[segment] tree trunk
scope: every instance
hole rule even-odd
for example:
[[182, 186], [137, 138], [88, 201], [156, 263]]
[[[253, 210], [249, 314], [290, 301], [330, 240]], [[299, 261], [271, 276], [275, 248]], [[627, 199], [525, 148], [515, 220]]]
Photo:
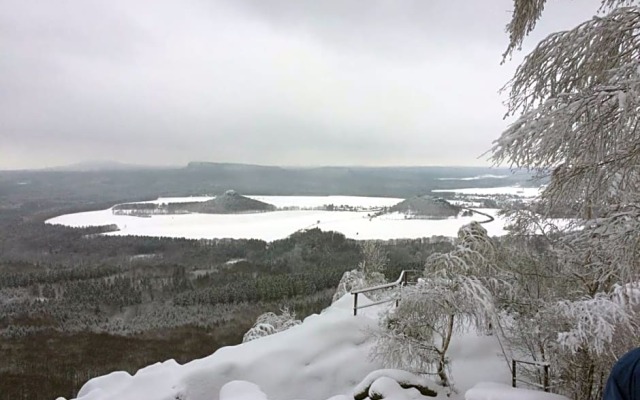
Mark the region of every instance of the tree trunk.
[[448, 319], [447, 330], [443, 338], [442, 349], [439, 354], [439, 358], [437, 374], [441, 380], [442, 385], [446, 387], [451, 387], [450, 382], [446, 370], [446, 353], [450, 344], [453, 332], [454, 322], [454, 315], [449, 315]]

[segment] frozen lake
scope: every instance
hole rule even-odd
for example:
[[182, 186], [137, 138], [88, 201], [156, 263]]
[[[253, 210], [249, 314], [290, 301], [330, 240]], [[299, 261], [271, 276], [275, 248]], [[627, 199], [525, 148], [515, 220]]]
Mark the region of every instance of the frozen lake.
[[[201, 239], [225, 238], [244, 239], [252, 238], [270, 241], [284, 238], [297, 231], [316, 227], [326, 231], [336, 231], [354, 239], [389, 239], [430, 237], [434, 235], [455, 236], [460, 226], [473, 220], [484, 221], [486, 217], [479, 215], [441, 220], [408, 219], [402, 214], [387, 214], [380, 217], [371, 219], [368, 211], [357, 211], [286, 210], [261, 213], [239, 214], [209, 214], [155, 215], [146, 218], [122, 215], [114, 215], [110, 209], [97, 211], [69, 214], [49, 219], [47, 223], [78, 227], [116, 224], [120, 230], [107, 235], [128, 235]], [[247, 196], [281, 207], [293, 207], [310, 208], [329, 204], [368, 208], [392, 206], [403, 199], [345, 196]], [[497, 217], [494, 221], [484, 225], [491, 235], [504, 235], [504, 221]], [[182, 198], [161, 198], [154, 201], [156, 203], [195, 201], [205, 201], [212, 197], [184, 197]], [[498, 210], [492, 209], [482, 209], [481, 211], [495, 216]]]

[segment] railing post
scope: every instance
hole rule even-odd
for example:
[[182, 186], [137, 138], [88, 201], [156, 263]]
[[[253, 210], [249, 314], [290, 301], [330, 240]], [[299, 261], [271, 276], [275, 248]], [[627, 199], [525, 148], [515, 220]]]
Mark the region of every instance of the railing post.
[[[401, 285], [400, 283], [400, 288], [408, 286], [407, 285], [407, 272], [403, 270], [401, 274], [402, 280]], [[399, 306], [399, 302], [400, 298], [396, 298], [395, 305], [396, 309]]]
[[549, 392], [549, 365], [547, 364], [545, 364], [543, 368], [544, 369], [543, 384], [544, 390], [545, 392]]
[[354, 300], [353, 315], [356, 316], [357, 316], [358, 297], [358, 293], [354, 293]]
[[512, 359], [512, 387], [516, 388], [516, 360], [514, 359]]

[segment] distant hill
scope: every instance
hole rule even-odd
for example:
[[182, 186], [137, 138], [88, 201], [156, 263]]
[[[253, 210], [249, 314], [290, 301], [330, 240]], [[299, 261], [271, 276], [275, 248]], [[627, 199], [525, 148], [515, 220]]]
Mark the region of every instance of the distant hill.
[[417, 196], [415, 197], [409, 198], [391, 207], [389, 211], [394, 212], [399, 212], [420, 218], [433, 219], [443, 219], [456, 216], [460, 213], [461, 208], [450, 203], [443, 199], [427, 196]]
[[202, 202], [191, 202], [160, 204], [150, 203], [130, 203], [120, 204], [113, 207], [113, 212], [122, 215], [131, 215], [142, 216], [172, 214], [201, 213], [212, 214], [227, 214], [274, 211], [276, 207], [270, 204], [243, 196], [232, 190], [228, 190], [223, 194], [217, 196], [213, 199]]
[[243, 196], [232, 190], [228, 190], [224, 194], [220, 195], [213, 199], [204, 202], [194, 203], [186, 208], [188, 210], [192, 212], [215, 214], [242, 213], [249, 212], [258, 212], [273, 211], [277, 208], [270, 204]]

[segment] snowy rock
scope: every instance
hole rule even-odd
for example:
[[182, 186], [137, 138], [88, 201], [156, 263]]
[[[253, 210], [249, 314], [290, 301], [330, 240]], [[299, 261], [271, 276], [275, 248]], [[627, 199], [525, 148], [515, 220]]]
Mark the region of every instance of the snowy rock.
[[403, 394], [403, 390], [398, 383], [394, 380], [390, 378], [386, 377], [381, 377], [374, 382], [369, 389], [369, 397], [371, 400], [394, 399], [400, 400], [407, 397]]
[[[363, 379], [355, 388], [353, 392], [353, 396], [355, 400], [362, 400], [368, 397], [374, 399], [370, 396], [375, 388], [380, 388], [381, 383], [377, 381], [387, 382], [389, 380], [393, 381], [401, 389], [414, 388], [420, 394], [424, 396], [434, 397], [438, 395], [436, 388], [438, 387], [435, 382], [427, 378], [418, 376], [406, 371], [391, 369], [380, 369], [372, 372]], [[383, 394], [377, 390], [376, 393]], [[384, 384], [386, 388], [389, 384]], [[387, 398], [385, 395], [383, 398]]]
[[[346, 294], [350, 294], [351, 291], [359, 289], [377, 286], [387, 283], [385, 276], [382, 273], [374, 272], [367, 275], [361, 270], [354, 269], [350, 271], [346, 271], [343, 275], [333, 296], [332, 302], [335, 302], [341, 298]], [[389, 291], [373, 291], [366, 294], [373, 300], [378, 300], [390, 297]]]
[[281, 315], [278, 315], [272, 312], [268, 312], [263, 314], [258, 317], [253, 327], [247, 332], [245, 334], [243, 338], [243, 343], [274, 334], [288, 329], [301, 323], [302, 322], [295, 318], [295, 313], [291, 312], [286, 308], [281, 311]]
[[331, 302], [335, 302], [340, 299], [346, 294], [350, 293], [351, 290], [359, 289], [365, 287], [366, 287], [364, 273], [355, 269], [350, 271], [346, 271], [341, 278], [336, 291]]
[[89, 381], [79, 390], [78, 394], [78, 398], [96, 394], [96, 392], [101, 392], [102, 388], [106, 387], [126, 385], [133, 377], [128, 373], [123, 371], [117, 371], [106, 375], [94, 378]]
[[261, 390], [258, 386], [252, 383], [244, 381], [233, 381], [226, 384], [220, 389], [219, 400], [268, 400], [267, 396]]

